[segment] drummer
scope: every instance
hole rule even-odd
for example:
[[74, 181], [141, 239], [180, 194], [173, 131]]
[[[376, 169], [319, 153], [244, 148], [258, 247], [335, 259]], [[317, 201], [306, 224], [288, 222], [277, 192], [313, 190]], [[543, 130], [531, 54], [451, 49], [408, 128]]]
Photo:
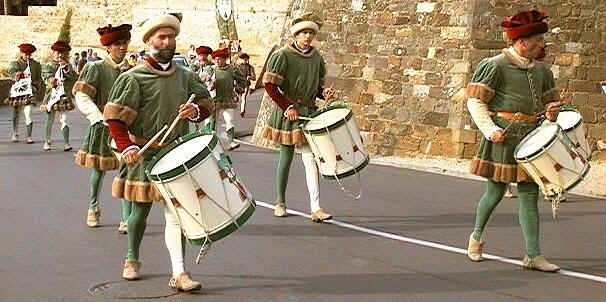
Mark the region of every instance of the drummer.
[[[176, 45], [175, 39], [180, 30], [180, 18], [173, 15], [164, 15], [147, 20], [141, 29], [143, 42], [150, 48], [150, 56], [146, 57], [144, 63], [133, 68], [118, 77], [109, 95], [110, 102], [105, 106], [104, 117], [122, 155], [123, 162], [112, 186], [113, 196], [132, 202], [131, 214], [128, 219], [128, 249], [122, 277], [128, 280], [137, 280], [140, 276], [139, 249], [146, 226], [146, 220], [153, 202], [163, 200], [160, 192], [151, 184], [144, 171], [148, 163], [161, 147], [156, 143], [142, 155], [137, 154], [141, 147], [165, 125], [170, 125], [177, 115], [180, 120], [199, 122], [210, 114], [209, 94], [197, 75], [177, 65], [172, 61]], [[202, 284], [192, 280], [189, 274], [185, 272], [183, 260], [185, 244], [177, 218], [165, 206], [165, 239], [172, 266], [172, 276], [168, 286], [176, 290], [187, 291], [199, 289]], [[169, 142], [188, 132], [188, 123], [181, 122], [168, 137]], [[185, 103], [191, 94], [195, 94], [198, 105]]]
[[485, 227], [493, 211], [500, 202], [509, 183], [518, 183], [518, 194], [520, 202], [519, 219], [525, 240], [526, 250], [523, 262], [525, 268], [549, 272], [558, 271], [559, 267], [548, 262], [541, 252], [539, 242], [539, 216], [537, 204], [539, 192], [537, 184], [517, 165], [513, 155], [516, 147], [525, 135], [537, 127], [537, 113], [544, 111], [546, 118], [555, 122], [560, 109], [559, 96], [552, 73], [547, 66], [536, 60], [545, 44], [543, 35], [549, 30], [544, 20], [549, 16], [542, 12], [533, 10], [522, 12], [504, 19], [501, 24], [512, 44], [499, 55], [482, 60], [477, 67], [470, 83], [467, 88], [468, 108], [475, 123], [484, 136], [477, 154], [471, 164], [471, 173], [487, 178], [487, 189], [477, 205], [475, 228], [469, 237], [468, 256], [471, 261], [481, 261], [484, 242], [482, 235]]
[[[90, 123], [82, 146], [75, 156], [75, 163], [80, 166], [86, 167], [92, 170], [89, 181], [90, 193], [87, 221], [87, 227], [97, 227], [100, 223], [100, 210], [98, 199], [100, 185], [106, 171], [118, 169], [119, 163], [112, 153], [108, 143], [109, 131], [103, 121], [103, 116], [102, 112], [113, 84], [120, 73], [120, 65], [125, 57], [131, 36], [130, 31], [132, 27], [129, 23], [114, 27], [110, 24], [97, 29], [101, 44], [107, 48], [108, 55], [102, 60], [86, 64], [73, 88], [73, 92], [78, 109], [83, 113]], [[127, 231], [127, 221], [130, 214], [131, 203], [122, 200], [122, 218], [119, 225], [118, 232], [124, 235]]]
[[308, 13], [294, 19], [291, 25], [290, 31], [295, 40], [274, 53], [269, 59], [266, 72], [263, 77], [263, 83], [268, 94], [277, 105], [273, 112], [268, 125], [263, 132], [264, 137], [280, 145], [280, 154], [278, 163], [276, 180], [277, 192], [274, 215], [278, 217], [287, 216], [285, 194], [288, 181], [290, 167], [293, 159], [295, 146], [301, 147], [303, 163], [305, 167], [306, 180], [310, 198], [311, 218], [313, 222], [321, 222], [333, 217], [321, 208], [319, 202], [319, 188], [318, 169], [313, 156], [300, 128], [299, 116], [308, 116], [317, 109], [315, 102], [316, 98], [331, 98], [335, 93], [329, 88], [323, 88], [326, 72], [324, 60], [321, 55], [311, 44], [322, 25], [313, 14]]

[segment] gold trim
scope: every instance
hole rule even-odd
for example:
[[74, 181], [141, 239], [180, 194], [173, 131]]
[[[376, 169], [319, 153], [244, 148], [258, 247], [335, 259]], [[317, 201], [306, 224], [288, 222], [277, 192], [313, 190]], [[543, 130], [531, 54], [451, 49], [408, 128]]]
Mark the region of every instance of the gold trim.
[[303, 134], [302, 130], [298, 129], [291, 131], [287, 131], [276, 129], [272, 127], [266, 126], [263, 131], [263, 137], [276, 143], [286, 145], [303, 145], [308, 144]]
[[116, 170], [119, 166], [119, 162], [113, 155], [109, 156], [102, 156], [88, 153], [83, 150], [79, 150], [76, 155], [74, 160], [75, 164], [83, 167], [105, 171]]
[[93, 86], [83, 81], [77, 81], [74, 85], [73, 90], [72, 88], [72, 93], [74, 96], [77, 92], [81, 92], [87, 95], [91, 98], [94, 98], [97, 92], [97, 89]]
[[105, 121], [112, 120], [119, 120], [125, 122], [129, 127], [136, 118], [138, 113], [130, 107], [124, 105], [120, 105], [116, 103], [111, 102], [106, 104], [103, 112], [103, 116]]
[[488, 178], [496, 182], [506, 183], [533, 182], [532, 178], [529, 177], [523, 169], [516, 164], [506, 164], [483, 160], [475, 157], [471, 164], [470, 171], [472, 174]]
[[264, 84], [268, 83], [273, 84], [278, 86], [282, 84], [284, 79], [281, 75], [274, 73], [269, 72], [265, 72], [263, 76], [263, 82]]
[[480, 100], [485, 103], [487, 103], [491, 101], [495, 94], [495, 90], [486, 84], [477, 82], [478, 83], [472, 83], [468, 84], [466, 91], [466, 94], [467, 98], [475, 98]]
[[148, 203], [156, 201], [162, 201], [163, 197], [153, 183], [149, 182], [128, 180], [116, 177], [113, 181], [112, 186], [112, 196], [119, 199], [127, 199], [125, 200], [141, 203]]

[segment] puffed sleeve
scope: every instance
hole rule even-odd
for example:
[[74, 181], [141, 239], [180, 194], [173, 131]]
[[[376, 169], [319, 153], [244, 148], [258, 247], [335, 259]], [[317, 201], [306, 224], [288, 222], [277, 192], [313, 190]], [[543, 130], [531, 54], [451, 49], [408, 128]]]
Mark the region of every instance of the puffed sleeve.
[[123, 73], [118, 77], [111, 90], [108, 102], [105, 106], [104, 111], [104, 121], [113, 120], [118, 120], [123, 122], [128, 126], [130, 126], [137, 116], [140, 105], [141, 94], [140, 93], [140, 87], [137, 81], [131, 73]]
[[478, 99], [485, 103], [489, 103], [495, 95], [495, 91], [499, 86], [501, 78], [498, 66], [494, 60], [490, 58], [486, 58], [479, 63], [466, 90], [467, 98], [471, 98]]

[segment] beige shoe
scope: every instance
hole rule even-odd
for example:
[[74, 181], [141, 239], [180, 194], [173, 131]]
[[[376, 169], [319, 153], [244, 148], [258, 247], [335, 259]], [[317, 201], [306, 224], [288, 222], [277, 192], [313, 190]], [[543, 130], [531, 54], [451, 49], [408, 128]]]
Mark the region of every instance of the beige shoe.
[[537, 270], [545, 272], [555, 272], [561, 269], [560, 268], [560, 267], [556, 265], [549, 263], [543, 255], [540, 255], [535, 257], [531, 259], [528, 255], [525, 255], [524, 259], [523, 260], [523, 267], [527, 269]]
[[121, 234], [127, 234], [128, 232], [128, 226], [126, 222], [122, 222], [122, 220], [119, 225], [118, 232]]
[[26, 144], [33, 144], [34, 142], [35, 141], [31, 138], [33, 137], [27, 137], [26, 140]]
[[329, 214], [325, 212], [324, 211], [321, 207], [320, 209], [316, 211], [311, 214], [311, 218], [313, 222], [321, 222], [332, 218], [332, 215]]
[[279, 203], [275, 206], [274, 215], [274, 216], [279, 217], [285, 217], [288, 215], [286, 211], [285, 203]]
[[179, 276], [171, 278], [168, 285], [174, 290], [179, 291], [187, 292], [201, 289], [201, 283], [197, 281], [192, 280], [188, 272], [184, 272], [179, 275]]
[[467, 252], [468, 257], [471, 261], [478, 262], [483, 260], [482, 255], [482, 250], [484, 245], [484, 241], [478, 241], [473, 238], [473, 233], [469, 236], [469, 240]]
[[12, 138], [12, 142], [15, 143], [19, 141], [19, 135], [15, 133], [13, 133]]
[[87, 226], [93, 228], [99, 226], [100, 222], [100, 221], [99, 217], [101, 216], [100, 211], [94, 211], [89, 209], [88, 211], [87, 220]]
[[72, 150], [72, 146], [68, 143], [66, 144], [64, 144], [64, 149], [62, 149], [66, 152], [70, 151]]
[[50, 143], [48, 141], [44, 143], [43, 148], [44, 151], [50, 151], [51, 149]]
[[142, 266], [140, 261], [134, 260], [130, 260], [126, 259], [125, 262], [122, 277], [127, 280], [135, 280], [139, 279], [139, 271], [141, 267]]

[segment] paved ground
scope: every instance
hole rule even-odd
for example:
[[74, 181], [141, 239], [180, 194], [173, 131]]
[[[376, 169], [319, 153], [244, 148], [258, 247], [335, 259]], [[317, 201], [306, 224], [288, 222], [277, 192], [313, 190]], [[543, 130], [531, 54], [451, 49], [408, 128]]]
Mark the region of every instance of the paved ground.
[[[256, 212], [243, 229], [217, 243], [201, 265], [191, 263], [198, 249], [189, 246], [186, 256], [187, 267], [205, 286], [199, 294], [172, 295], [166, 284], [169, 277], [169, 259], [164, 243], [162, 210], [156, 204], [149, 218], [141, 254], [143, 279], [135, 282], [122, 281], [120, 276], [126, 245], [126, 237], [117, 233], [120, 205], [109, 194], [113, 173], [109, 173], [103, 186], [102, 209], [102, 228], [90, 229], [85, 226], [89, 171], [73, 164], [73, 153], [56, 150], [44, 153], [40, 141], [43, 130], [42, 114], [36, 112], [34, 135], [38, 141], [35, 145], [9, 143], [10, 110], [0, 107], [0, 243], [0, 301], [149, 301], [140, 297], [148, 297], [150, 301], [529, 301], [601, 301], [606, 294], [606, 283], [563, 275], [525, 271], [516, 265], [499, 261], [472, 263], [462, 254], [418, 244], [438, 243], [450, 247], [465, 248], [473, 223], [475, 205], [484, 188], [483, 182], [406, 169], [370, 165], [362, 177], [364, 192], [360, 200], [350, 200], [331, 182], [322, 183], [322, 204], [337, 220], [348, 224], [315, 224], [295, 214], [278, 220], [264, 204], [273, 200], [276, 154], [270, 151], [244, 146], [231, 154], [236, 168], [244, 182], [260, 202]], [[541, 202], [542, 222], [542, 249], [549, 258], [567, 270], [599, 277], [606, 276], [606, 238], [603, 229], [606, 213], [606, 204], [601, 200], [572, 195], [563, 207], [562, 215], [556, 222], [551, 218], [549, 205]], [[516, 200], [505, 200], [497, 210], [488, 227], [486, 252], [518, 260], [523, 253], [522, 235], [518, 225]], [[302, 163], [297, 157], [293, 165], [287, 197], [289, 207], [305, 213], [309, 210]], [[75, 111], [68, 114], [72, 124], [73, 145], [80, 145], [86, 121]], [[350, 225], [382, 231], [381, 236], [400, 235], [392, 239], [344, 228]], [[54, 147], [62, 146], [57, 125], [55, 129]], [[407, 238], [425, 240], [414, 244], [397, 240]], [[350, 179], [347, 186], [356, 187], [356, 182]]]

